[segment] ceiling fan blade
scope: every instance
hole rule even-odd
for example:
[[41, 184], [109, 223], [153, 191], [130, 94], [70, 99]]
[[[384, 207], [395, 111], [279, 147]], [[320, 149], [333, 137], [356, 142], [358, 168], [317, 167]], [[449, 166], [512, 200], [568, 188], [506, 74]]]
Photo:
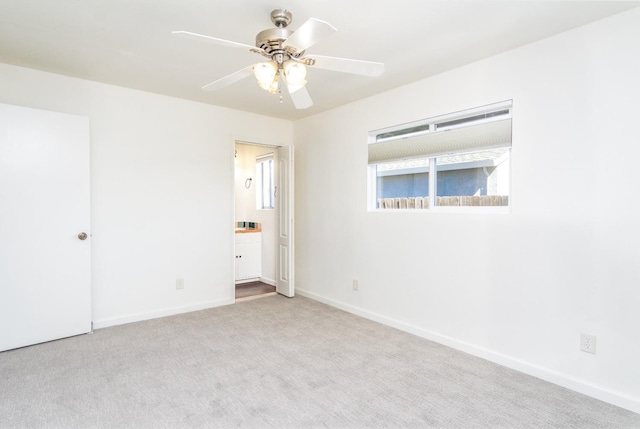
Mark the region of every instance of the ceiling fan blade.
[[373, 77], [380, 76], [384, 71], [384, 63], [333, 57], [314, 55], [304, 56], [302, 60], [311, 59], [315, 61], [312, 67], [324, 69]]
[[296, 52], [302, 52], [321, 40], [338, 31], [332, 25], [327, 22], [314, 18], [310, 18], [297, 29], [284, 43], [284, 47], [294, 48]]
[[296, 109], [305, 109], [310, 107], [314, 104], [306, 88], [307, 87], [303, 87], [298, 89], [293, 92], [289, 91], [290, 96]]
[[222, 78], [212, 82], [202, 87], [202, 89], [208, 91], [217, 90], [230, 85], [249, 76], [253, 74], [253, 65], [237, 71], [233, 73]]
[[254, 46], [236, 42], [226, 40], [204, 35], [199, 34], [186, 31], [172, 31], [172, 35], [173, 34], [179, 37], [212, 43], [223, 46], [238, 48], [242, 48], [252, 50], [261, 50]]

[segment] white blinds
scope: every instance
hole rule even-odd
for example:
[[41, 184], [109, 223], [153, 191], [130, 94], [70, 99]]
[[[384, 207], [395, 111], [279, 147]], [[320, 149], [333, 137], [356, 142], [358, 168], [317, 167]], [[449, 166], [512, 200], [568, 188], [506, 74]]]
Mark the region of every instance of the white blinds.
[[423, 157], [429, 157], [456, 152], [462, 152], [511, 146], [511, 118], [507, 119], [454, 129], [429, 133], [400, 140], [395, 140], [369, 144], [368, 149], [369, 156], [368, 160], [369, 164], [373, 164], [387, 161]]

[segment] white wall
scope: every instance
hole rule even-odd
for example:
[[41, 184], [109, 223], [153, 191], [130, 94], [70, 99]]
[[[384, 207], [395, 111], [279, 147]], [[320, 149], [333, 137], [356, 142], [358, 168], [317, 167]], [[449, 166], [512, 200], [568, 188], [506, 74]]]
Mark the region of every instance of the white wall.
[[[276, 262], [275, 258], [277, 233], [276, 228], [276, 210], [256, 210], [256, 191], [257, 187], [256, 166], [256, 157], [270, 153], [274, 153], [275, 149], [256, 145], [236, 144], [237, 156], [235, 163], [235, 191], [236, 221], [247, 221], [260, 222], [262, 226], [261, 243], [262, 247], [261, 276], [262, 281], [275, 285], [275, 276]], [[252, 178], [251, 184], [248, 190], [245, 185], [247, 178]]]
[[[640, 344], [637, 340], [640, 323], [640, 273], [637, 268], [640, 253], [638, 167], [640, 156], [640, 129], [637, 125], [640, 66], [640, 10], [634, 10], [362, 101], [296, 122], [296, 279], [298, 292], [490, 359], [640, 412]], [[366, 212], [367, 131], [483, 105], [513, 98], [512, 214], [455, 214]], [[580, 332], [597, 335], [596, 356], [579, 351]], [[360, 280], [360, 291], [352, 291], [352, 279]]]
[[[233, 153], [235, 138], [286, 144], [291, 144], [292, 124], [286, 121], [138, 91], [8, 65], [0, 64], [0, 102], [86, 116], [91, 121], [92, 267], [93, 318], [97, 327], [229, 303], [233, 302]], [[185, 289], [176, 291], [176, 278], [184, 278]]]

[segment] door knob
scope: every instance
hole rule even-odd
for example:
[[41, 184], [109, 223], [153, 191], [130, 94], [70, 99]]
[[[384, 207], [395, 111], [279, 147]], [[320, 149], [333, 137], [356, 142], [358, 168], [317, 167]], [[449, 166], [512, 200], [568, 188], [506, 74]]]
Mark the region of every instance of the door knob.
[[86, 240], [88, 236], [85, 232], [82, 232], [78, 234], [78, 239], [81, 240]]

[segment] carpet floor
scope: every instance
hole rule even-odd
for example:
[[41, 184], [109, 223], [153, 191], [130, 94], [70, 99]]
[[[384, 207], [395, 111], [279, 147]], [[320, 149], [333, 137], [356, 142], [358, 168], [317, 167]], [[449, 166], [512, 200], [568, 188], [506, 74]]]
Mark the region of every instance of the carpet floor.
[[96, 330], [94, 333], [0, 353], [0, 428], [428, 428], [640, 428], [640, 415], [625, 410], [455, 350], [301, 297], [272, 296], [212, 309]]

